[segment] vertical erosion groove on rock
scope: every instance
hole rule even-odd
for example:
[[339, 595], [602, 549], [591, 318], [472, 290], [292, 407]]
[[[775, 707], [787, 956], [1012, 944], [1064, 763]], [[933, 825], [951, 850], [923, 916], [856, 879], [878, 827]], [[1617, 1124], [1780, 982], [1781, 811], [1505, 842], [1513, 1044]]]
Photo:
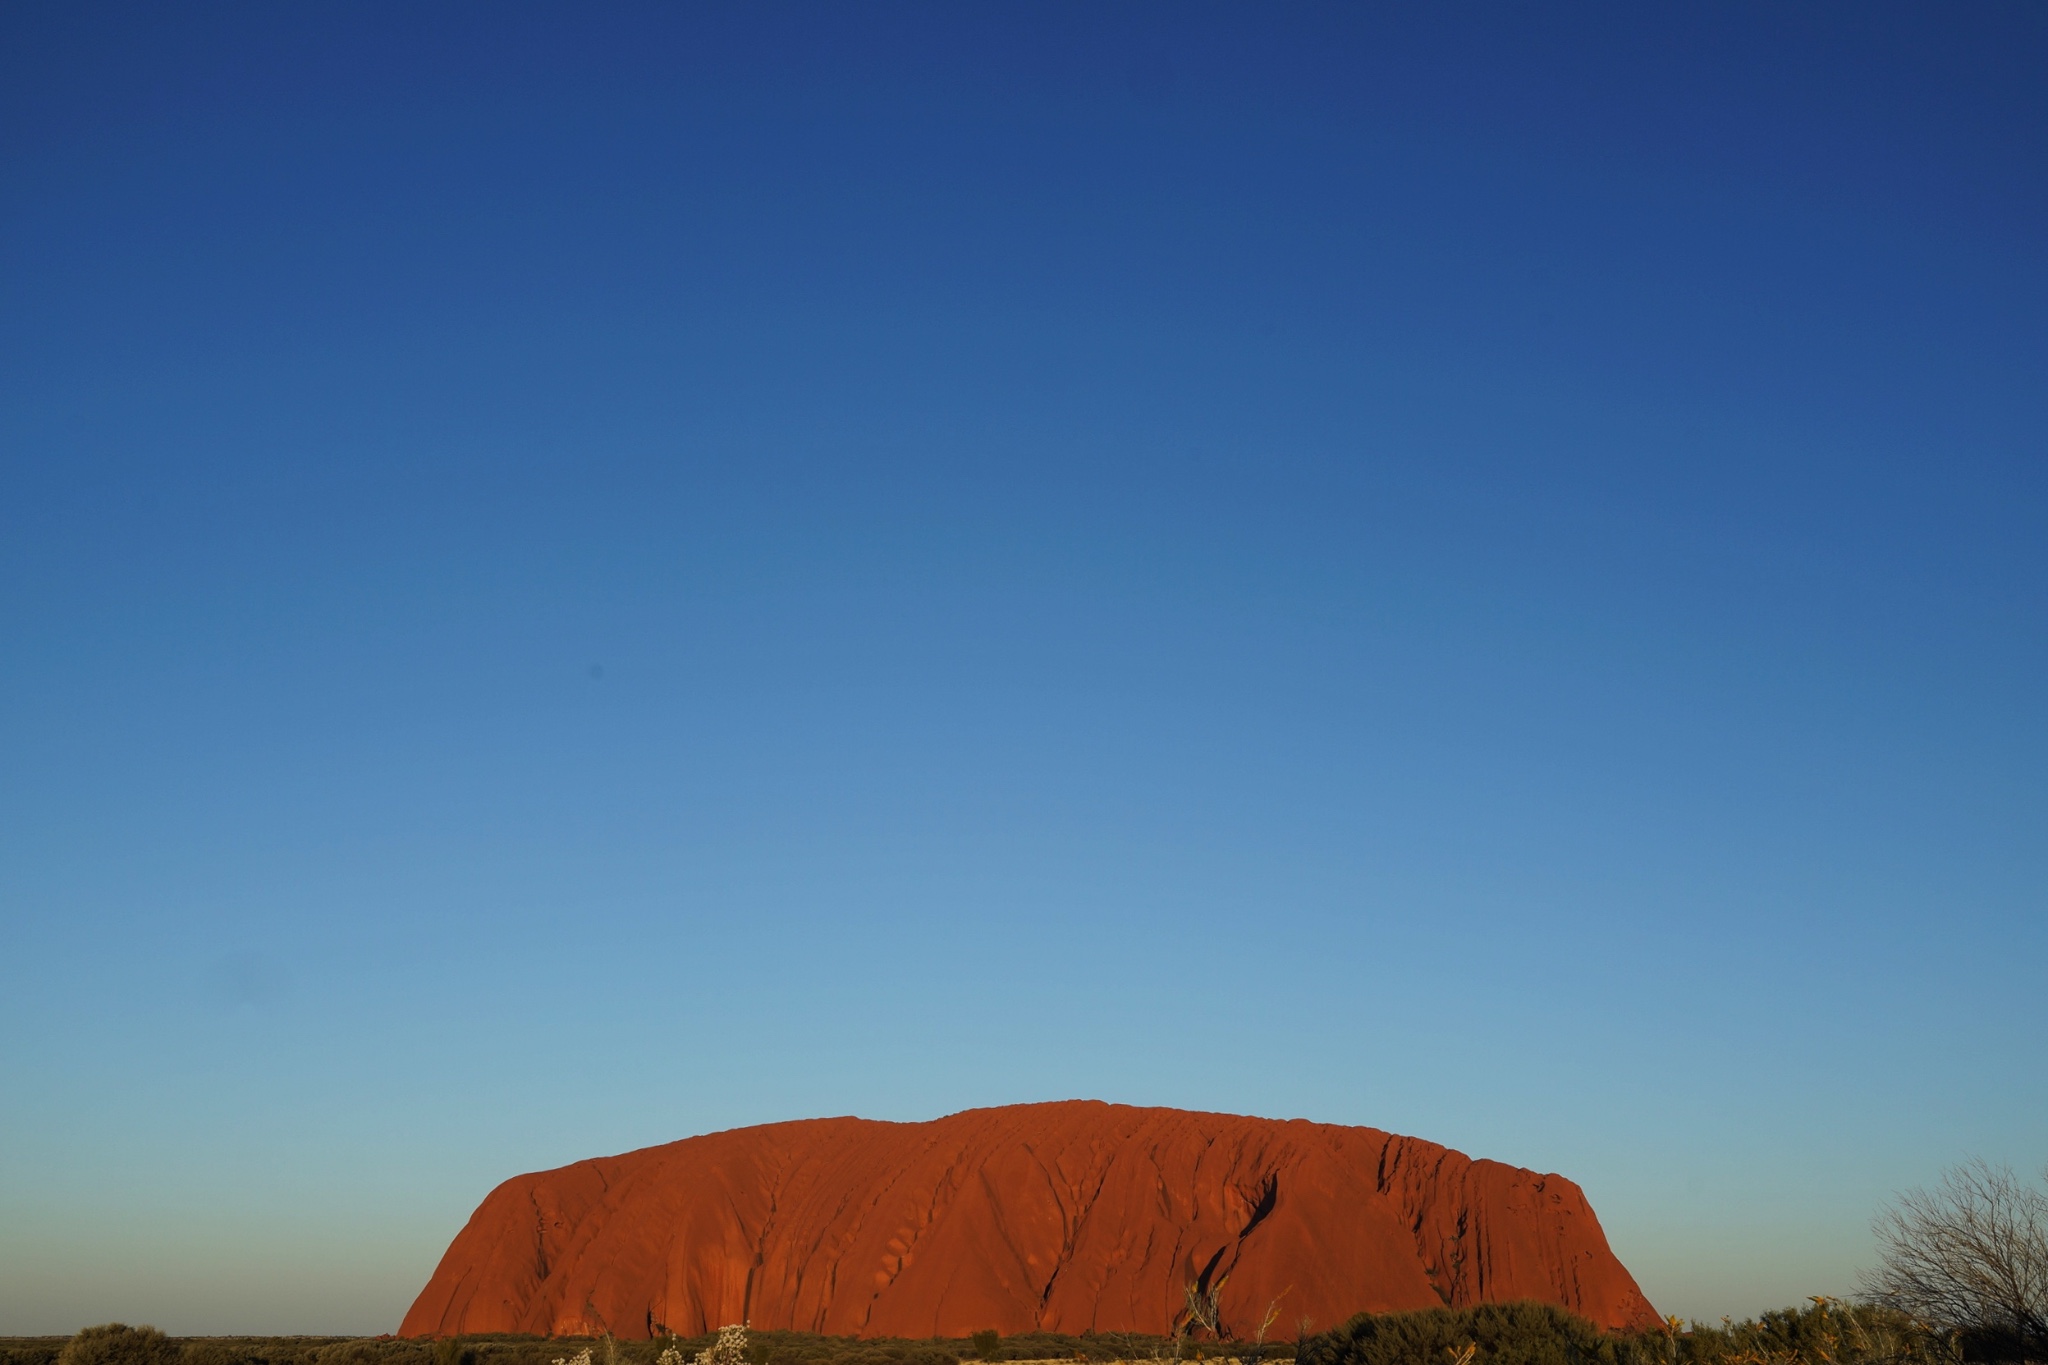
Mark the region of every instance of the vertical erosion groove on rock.
[[1165, 1333], [1188, 1306], [1190, 1287], [1210, 1293], [1226, 1329], [1252, 1330], [1276, 1303], [1279, 1323], [1333, 1326], [1355, 1313], [1529, 1299], [1553, 1303], [1605, 1327], [1653, 1326], [1660, 1319], [1613, 1253], [1584, 1195], [1573, 1183], [1372, 1129], [1075, 1101], [969, 1111], [922, 1124], [827, 1118], [733, 1130], [515, 1178], [493, 1190], [452, 1244], [400, 1327], [405, 1336], [492, 1332], [706, 1332], [728, 1323], [863, 1336], [962, 1337], [978, 1330]]

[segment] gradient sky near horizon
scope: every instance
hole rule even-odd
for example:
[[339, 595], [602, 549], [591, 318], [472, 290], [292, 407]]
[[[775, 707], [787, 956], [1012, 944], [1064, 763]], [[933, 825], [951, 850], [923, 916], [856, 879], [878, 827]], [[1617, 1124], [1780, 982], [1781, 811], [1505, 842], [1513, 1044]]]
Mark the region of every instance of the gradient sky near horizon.
[[973, 1106], [1077, 1096], [1379, 1126], [1577, 1179], [1659, 1309], [1708, 1319], [1854, 1289], [1879, 1204], [1964, 1158], [2048, 1162], [2048, 11], [2039, 6], [161, 5], [0, 6], [0, 1333], [58, 1333], [117, 1317], [184, 1333], [390, 1331], [482, 1194], [510, 1174], [736, 1125], [835, 1113], [918, 1120]]

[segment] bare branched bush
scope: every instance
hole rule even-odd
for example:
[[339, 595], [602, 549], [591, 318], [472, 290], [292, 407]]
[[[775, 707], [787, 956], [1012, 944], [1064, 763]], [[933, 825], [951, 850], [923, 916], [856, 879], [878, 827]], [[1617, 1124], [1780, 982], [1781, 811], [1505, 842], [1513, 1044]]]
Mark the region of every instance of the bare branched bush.
[[1282, 1294], [1271, 1299], [1252, 1337], [1252, 1344], [1255, 1349], [1263, 1348], [1270, 1331], [1280, 1314], [1280, 1299], [1286, 1294], [1284, 1290]]
[[720, 1327], [716, 1340], [696, 1357], [695, 1365], [749, 1365], [747, 1329], [744, 1323]]
[[1219, 1342], [1225, 1337], [1220, 1310], [1222, 1281], [1210, 1286], [1203, 1280], [1189, 1282], [1185, 1287], [1185, 1321], [1190, 1331], [1198, 1329], [1207, 1331]]
[[1873, 1223], [1880, 1259], [1879, 1269], [1866, 1275], [1864, 1289], [1871, 1300], [1937, 1325], [1970, 1334], [1981, 1354], [2048, 1361], [2048, 1191], [2023, 1182], [2010, 1168], [1977, 1161], [1949, 1170], [1935, 1189], [1907, 1191]]

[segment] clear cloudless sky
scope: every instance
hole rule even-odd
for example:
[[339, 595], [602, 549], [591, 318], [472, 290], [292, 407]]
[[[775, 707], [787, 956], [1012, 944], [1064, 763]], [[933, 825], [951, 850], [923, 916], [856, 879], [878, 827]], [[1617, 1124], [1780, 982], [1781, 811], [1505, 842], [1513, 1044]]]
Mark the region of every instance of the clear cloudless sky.
[[0, 1332], [54, 1333], [117, 1317], [181, 1332], [390, 1331], [477, 1200], [507, 1175], [726, 1127], [833, 1113], [916, 1120], [975, 1106], [1077, 1096], [1379, 1126], [1579, 1180], [1657, 1307], [1706, 1319], [1854, 1289], [1879, 1205], [1960, 1160], [2048, 1161], [2048, 12], [2037, 5], [266, 5], [10, 3], [0, 9]]

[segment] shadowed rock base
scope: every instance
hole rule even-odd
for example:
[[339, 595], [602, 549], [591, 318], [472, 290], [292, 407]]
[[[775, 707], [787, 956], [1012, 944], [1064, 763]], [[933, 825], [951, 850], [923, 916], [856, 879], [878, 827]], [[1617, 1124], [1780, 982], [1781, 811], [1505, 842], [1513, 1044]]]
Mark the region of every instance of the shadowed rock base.
[[1655, 1325], [1659, 1317], [1615, 1255], [1576, 1184], [1372, 1129], [1077, 1101], [976, 1110], [910, 1125], [839, 1117], [721, 1132], [511, 1179], [491, 1192], [450, 1247], [399, 1329], [405, 1337], [483, 1332], [697, 1334], [731, 1323], [855, 1336], [962, 1337], [980, 1329], [1168, 1333], [1192, 1282], [1218, 1287], [1225, 1325], [1246, 1334], [1277, 1304], [1274, 1337], [1330, 1327], [1356, 1313], [1530, 1299], [1556, 1304], [1608, 1328]]

